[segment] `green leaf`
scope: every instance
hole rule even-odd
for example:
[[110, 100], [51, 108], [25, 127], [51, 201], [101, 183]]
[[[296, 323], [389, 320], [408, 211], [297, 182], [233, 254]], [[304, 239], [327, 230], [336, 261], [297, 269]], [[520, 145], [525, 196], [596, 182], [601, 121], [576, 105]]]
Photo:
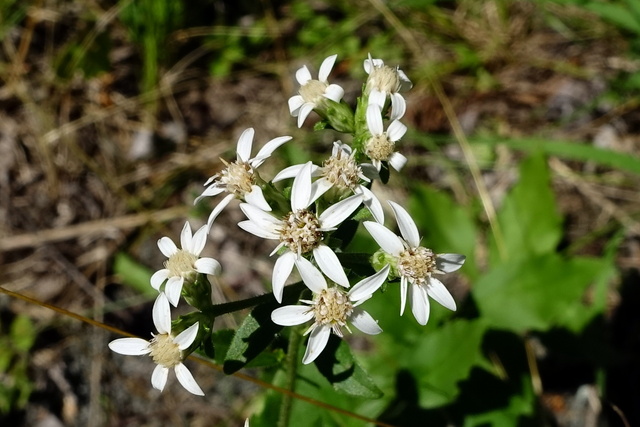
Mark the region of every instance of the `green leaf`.
[[448, 194], [441, 191], [437, 191], [424, 185], [416, 185], [411, 193], [412, 195], [409, 200], [409, 209], [424, 238], [422, 243], [438, 253], [458, 253], [467, 256], [463, 271], [471, 277], [476, 277], [478, 273], [475, 258], [475, 253], [477, 241], [476, 228], [468, 208], [456, 204]]
[[316, 366], [322, 375], [326, 378], [336, 391], [349, 395], [370, 398], [374, 399], [382, 396], [382, 392], [375, 384], [367, 372], [361, 368], [354, 358], [348, 345], [343, 340], [332, 334], [326, 347], [315, 362]]
[[[547, 253], [554, 252], [561, 237], [561, 218], [556, 209], [554, 194], [550, 185], [550, 181], [545, 159], [538, 153], [530, 157], [521, 164], [519, 181], [506, 197], [498, 214], [498, 219], [504, 238], [504, 255], [509, 262]], [[491, 249], [491, 264], [494, 265], [502, 260], [498, 252], [494, 241]]]
[[591, 258], [576, 258], [565, 260], [555, 253], [542, 256], [499, 265], [477, 281], [473, 289], [473, 295], [482, 317], [493, 327], [521, 333], [531, 330], [547, 330], [556, 326], [578, 328], [587, 321], [581, 313], [589, 308], [582, 302], [586, 288], [593, 283], [595, 279], [608, 278], [611, 273], [611, 261]]
[[151, 270], [137, 262], [133, 258], [122, 252], [120, 252], [115, 255], [113, 270], [119, 276], [123, 283], [131, 287], [142, 294], [154, 299], [157, 293], [150, 285], [150, 279], [153, 273]]
[[530, 416], [534, 414], [536, 406], [537, 399], [533, 390], [529, 376], [523, 376], [522, 381], [522, 389], [521, 393], [512, 395], [506, 407], [501, 407], [494, 410], [477, 414], [469, 414], [464, 419], [464, 427], [487, 426], [511, 426], [522, 425], [521, 421], [522, 416]]
[[635, 35], [640, 35], [640, 22], [636, 16], [632, 13], [630, 13], [628, 6], [623, 6], [623, 5], [599, 2], [592, 2], [585, 5], [585, 8], [594, 12], [605, 20], [609, 21], [618, 27], [629, 31], [635, 33]]
[[26, 353], [30, 349], [34, 342], [36, 337], [36, 332], [32, 323], [29, 317], [22, 315], [18, 315], [13, 321], [11, 325], [11, 332], [12, 344], [17, 351]]

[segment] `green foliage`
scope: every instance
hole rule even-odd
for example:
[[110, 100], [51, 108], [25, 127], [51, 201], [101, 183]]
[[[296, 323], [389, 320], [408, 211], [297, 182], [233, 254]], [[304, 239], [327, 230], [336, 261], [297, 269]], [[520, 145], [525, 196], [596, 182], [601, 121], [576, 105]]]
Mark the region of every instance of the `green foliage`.
[[4, 380], [0, 382], [0, 413], [6, 413], [15, 408], [23, 408], [26, 404], [33, 388], [27, 372], [29, 357], [29, 351], [34, 343], [37, 334], [31, 321], [27, 316], [17, 315], [9, 325], [0, 323], [0, 374]]
[[153, 299], [157, 296], [157, 292], [150, 285], [150, 279], [153, 273], [150, 269], [142, 265], [125, 253], [120, 252], [115, 255], [113, 268], [114, 272], [119, 276], [123, 283], [129, 286], [141, 294]]

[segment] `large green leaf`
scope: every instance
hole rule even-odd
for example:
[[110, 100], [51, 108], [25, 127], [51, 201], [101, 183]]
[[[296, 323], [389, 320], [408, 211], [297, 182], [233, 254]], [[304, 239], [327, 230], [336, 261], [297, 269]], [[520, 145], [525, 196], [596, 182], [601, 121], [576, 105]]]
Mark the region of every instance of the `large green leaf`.
[[588, 320], [582, 315], [588, 308], [583, 301], [586, 289], [598, 278], [609, 278], [611, 273], [611, 261], [591, 258], [579, 258], [565, 259], [556, 254], [547, 254], [542, 256], [503, 264], [496, 267], [477, 281], [473, 289], [473, 296], [483, 319], [493, 327], [521, 333], [530, 330], [546, 330], [554, 326], [578, 328]]
[[519, 181], [506, 196], [498, 213], [498, 220], [504, 239], [504, 250], [500, 254], [495, 244], [491, 246], [491, 264], [495, 265], [500, 262], [508, 260], [510, 262], [544, 254], [554, 252], [561, 236], [561, 217], [557, 212], [554, 195], [550, 185], [549, 174], [544, 157], [538, 153], [521, 162]]
[[476, 236], [476, 228], [469, 208], [456, 204], [448, 194], [441, 191], [437, 191], [424, 185], [418, 185], [413, 188], [412, 195], [409, 201], [409, 210], [424, 237], [422, 244], [440, 253], [459, 253], [465, 255], [467, 259], [463, 268], [466, 273], [472, 278], [477, 275], [477, 268], [475, 260]]

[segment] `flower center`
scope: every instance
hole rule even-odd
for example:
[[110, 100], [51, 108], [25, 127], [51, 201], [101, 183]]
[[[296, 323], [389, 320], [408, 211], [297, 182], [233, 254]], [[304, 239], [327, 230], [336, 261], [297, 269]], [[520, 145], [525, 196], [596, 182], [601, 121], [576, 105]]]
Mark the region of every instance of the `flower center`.
[[352, 155], [350, 156], [340, 149], [337, 154], [327, 159], [323, 164], [322, 172], [324, 177], [335, 186], [352, 189], [356, 188], [358, 186], [362, 172], [360, 167], [354, 160]]
[[178, 276], [185, 277], [191, 274], [195, 271], [194, 265], [198, 258], [199, 257], [185, 250], [181, 249], [174, 254], [165, 262], [165, 266], [170, 272], [170, 277], [174, 277]]
[[300, 87], [299, 92], [305, 102], [316, 104], [322, 99], [328, 85], [325, 83], [318, 80], [309, 80], [307, 83]]
[[389, 93], [394, 93], [398, 92], [401, 86], [401, 82], [398, 74], [397, 69], [385, 65], [380, 67], [374, 67], [369, 76], [366, 84], [367, 90], [376, 89], [379, 91]]
[[418, 247], [416, 248], [411, 248], [404, 251], [400, 254], [398, 262], [398, 269], [401, 275], [407, 277], [410, 283], [414, 283], [420, 285], [426, 284], [432, 273], [436, 271], [436, 257], [432, 250], [422, 247]]
[[239, 160], [229, 163], [222, 159], [219, 159], [225, 164], [226, 168], [218, 174], [219, 181], [225, 185], [227, 192], [234, 194], [237, 198], [244, 199], [245, 194], [251, 192], [253, 183], [255, 184], [254, 170], [249, 164]]
[[317, 247], [322, 240], [323, 234], [320, 230], [320, 222], [313, 213], [306, 210], [297, 210], [299, 211], [289, 213], [284, 217], [280, 237], [280, 241], [286, 244], [290, 250], [296, 253], [301, 254], [307, 253]]
[[369, 140], [366, 145], [365, 149], [365, 153], [369, 158], [373, 160], [377, 160], [381, 161], [388, 160], [393, 153], [395, 148], [395, 143], [389, 140], [386, 134], [382, 134], [378, 135], [373, 135]]
[[155, 363], [163, 366], [167, 368], [171, 368], [181, 363], [182, 359], [181, 351], [173, 339], [169, 334], [157, 334], [150, 342], [150, 355]]
[[321, 291], [314, 299], [314, 311], [316, 324], [321, 325], [330, 325], [336, 335], [342, 337], [341, 327], [346, 326], [346, 322], [353, 311], [353, 305], [346, 294], [338, 288], [329, 288]]

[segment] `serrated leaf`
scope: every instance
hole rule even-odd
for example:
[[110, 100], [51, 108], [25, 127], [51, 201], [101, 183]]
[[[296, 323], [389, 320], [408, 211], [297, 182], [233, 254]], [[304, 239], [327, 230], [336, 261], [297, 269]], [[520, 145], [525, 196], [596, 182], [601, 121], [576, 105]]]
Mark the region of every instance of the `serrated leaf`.
[[582, 301], [587, 287], [594, 283], [594, 279], [602, 276], [609, 277], [611, 265], [609, 260], [586, 258], [563, 259], [558, 254], [548, 254], [540, 257], [502, 264], [496, 267], [477, 281], [473, 289], [473, 297], [483, 318], [493, 327], [521, 333], [531, 330], [544, 331], [556, 326], [575, 327], [588, 319], [579, 320], [578, 316], [587, 308]]
[[498, 213], [498, 220], [504, 239], [504, 254], [499, 254], [495, 243], [491, 248], [491, 265], [507, 260], [511, 262], [544, 254], [554, 252], [561, 237], [561, 217], [557, 211], [554, 194], [550, 185], [550, 180], [545, 158], [539, 154], [535, 154], [522, 162], [520, 169], [520, 179], [505, 198]]
[[[271, 344], [283, 327], [274, 323], [271, 319], [271, 313], [281, 305], [274, 298], [269, 302], [260, 304], [256, 306], [244, 320], [240, 327], [236, 331], [226, 353], [223, 365], [223, 369], [226, 374], [231, 374], [241, 369], [256, 357]], [[283, 305], [296, 303], [303, 288], [299, 284], [284, 287], [283, 300]]]
[[326, 378], [336, 391], [349, 395], [369, 398], [374, 399], [382, 396], [382, 392], [375, 384], [367, 372], [362, 369], [353, 356], [349, 347], [343, 340], [332, 334], [326, 347], [315, 362], [316, 366], [322, 375]]
[[455, 203], [450, 196], [443, 192], [432, 189], [424, 185], [416, 185], [413, 190], [409, 202], [409, 209], [424, 238], [422, 244], [440, 253], [459, 253], [467, 257], [463, 270], [470, 277], [476, 277], [478, 273], [475, 260], [476, 240], [476, 228], [471, 215], [468, 209]]

